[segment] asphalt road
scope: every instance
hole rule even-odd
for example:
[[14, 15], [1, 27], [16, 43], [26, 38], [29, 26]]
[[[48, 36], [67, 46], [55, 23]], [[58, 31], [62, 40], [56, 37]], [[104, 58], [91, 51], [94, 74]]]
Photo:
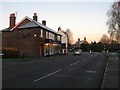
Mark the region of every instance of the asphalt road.
[[76, 56], [70, 53], [67, 55], [60, 55], [56, 56], [46, 57], [40, 59], [36, 59], [31, 61], [23, 62], [3, 62], [2, 65], [2, 88], [100, 88], [102, 83], [104, 73], [107, 61], [107, 57], [102, 53], [89, 53], [83, 52], [82, 55], [80, 55]]

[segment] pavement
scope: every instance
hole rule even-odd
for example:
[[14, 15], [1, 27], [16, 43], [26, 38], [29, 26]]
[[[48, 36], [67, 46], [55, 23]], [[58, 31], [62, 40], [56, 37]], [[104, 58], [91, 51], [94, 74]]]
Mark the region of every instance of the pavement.
[[120, 53], [119, 55], [116, 53], [108, 53], [107, 56], [108, 56], [108, 60], [104, 75], [103, 82], [101, 88], [118, 88], [118, 80], [119, 74], [118, 73], [120, 69], [118, 65], [119, 62], [118, 62], [120, 59]]

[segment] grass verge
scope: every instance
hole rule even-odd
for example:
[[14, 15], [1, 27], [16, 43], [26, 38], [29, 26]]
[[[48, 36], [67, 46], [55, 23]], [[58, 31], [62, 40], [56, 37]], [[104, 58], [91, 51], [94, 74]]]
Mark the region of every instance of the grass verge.
[[0, 58], [0, 61], [5, 62], [19, 62], [26, 61], [30, 61], [34, 59], [33, 57], [26, 57], [24, 58]]

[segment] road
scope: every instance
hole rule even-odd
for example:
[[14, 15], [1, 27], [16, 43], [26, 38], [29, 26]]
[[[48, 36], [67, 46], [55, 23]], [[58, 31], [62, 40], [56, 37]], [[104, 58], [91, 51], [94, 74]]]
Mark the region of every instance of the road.
[[102, 83], [104, 73], [107, 61], [107, 57], [102, 53], [90, 53], [84, 52], [80, 55], [76, 56], [71, 53], [70, 53], [67, 55], [60, 55], [56, 56], [46, 57], [40, 59], [36, 59], [31, 61], [21, 62], [3, 62], [2, 65], [2, 88], [100, 88]]

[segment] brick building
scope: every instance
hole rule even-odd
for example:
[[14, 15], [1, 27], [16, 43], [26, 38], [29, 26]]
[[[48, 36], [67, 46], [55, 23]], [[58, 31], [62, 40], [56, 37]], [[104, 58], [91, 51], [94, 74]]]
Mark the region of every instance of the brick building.
[[63, 29], [62, 31], [60, 27], [59, 26], [57, 33], [61, 34], [62, 35], [61, 42], [62, 53], [65, 54], [68, 52], [68, 39], [66, 34]]
[[77, 40], [75, 44], [74, 43], [74, 48], [80, 49], [82, 44], [87, 44], [85, 45], [89, 44], [87, 40], [86, 41], [86, 37], [84, 37], [84, 40], [80, 40], [80, 38], [78, 38], [78, 42]]
[[44, 19], [40, 24], [37, 20], [37, 13], [34, 13], [33, 18], [33, 19], [30, 18], [26, 16], [25, 18], [24, 18], [18, 23], [17, 24], [15, 23], [16, 17], [14, 13], [13, 13], [11, 14], [10, 15], [10, 26], [7, 28], [2, 30], [2, 49], [8, 50], [12, 49], [14, 50], [18, 50], [20, 52], [20, 56], [24, 55], [25, 56], [41, 57], [43, 56], [50, 55], [54, 55], [58, 53], [60, 53], [61, 42], [61, 38], [63, 36], [59, 34], [50, 28], [46, 26], [46, 22]]

